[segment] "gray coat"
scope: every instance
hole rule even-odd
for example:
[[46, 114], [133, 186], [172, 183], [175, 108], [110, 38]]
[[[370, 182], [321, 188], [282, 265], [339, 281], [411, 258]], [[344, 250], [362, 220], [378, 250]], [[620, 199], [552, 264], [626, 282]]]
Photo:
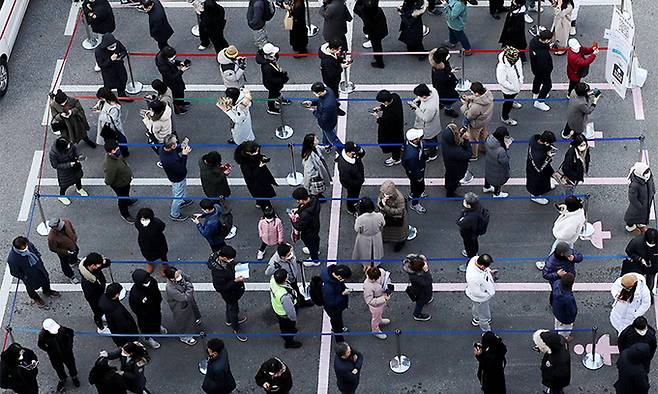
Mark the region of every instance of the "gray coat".
[[424, 132], [423, 139], [431, 139], [438, 136], [438, 135], [442, 130], [440, 115], [440, 102], [438, 93], [434, 87], [429, 87], [431, 94], [426, 100], [420, 102], [417, 109], [414, 110], [415, 115], [414, 128], [423, 129]]
[[647, 181], [631, 173], [628, 195], [629, 201], [629, 205], [624, 216], [624, 220], [627, 225], [642, 224], [647, 225], [649, 221], [651, 206], [654, 199], [655, 188], [653, 176]]
[[590, 115], [596, 107], [592, 96], [588, 95], [584, 96], [578, 96], [575, 91], [571, 93], [567, 111], [567, 124], [575, 133], [584, 133]]
[[[357, 234], [355, 241], [352, 259], [359, 260], [367, 260], [371, 259], [378, 260], [383, 257], [383, 249], [382, 230], [385, 224], [384, 216], [381, 212], [363, 213], [355, 220], [354, 229]], [[364, 265], [370, 265], [366, 262], [363, 262]]]
[[166, 300], [172, 312], [176, 326], [176, 333], [190, 333], [199, 331], [195, 327], [195, 321], [201, 318], [200, 312], [194, 297], [194, 288], [189, 276], [183, 274], [183, 279], [179, 282], [173, 282], [168, 280], [166, 284]]
[[[302, 160], [303, 168], [303, 175], [304, 187], [312, 194], [316, 194], [324, 192], [329, 185], [332, 179], [326, 162], [320, 153], [318, 153], [316, 148], [307, 158]], [[318, 177], [322, 178], [324, 185], [324, 190], [319, 190], [311, 187], [311, 180]]]
[[299, 267], [295, 254], [290, 260], [286, 260], [280, 257], [278, 253], [274, 253], [270, 259], [267, 267], [265, 271], [265, 275], [269, 277], [273, 275], [275, 271], [281, 268], [285, 270], [288, 274], [288, 280], [291, 282], [296, 282], [302, 279], [301, 278], [299, 272]]
[[485, 142], [486, 153], [485, 168], [485, 179], [487, 183], [493, 186], [501, 186], [505, 184], [510, 177], [510, 160], [509, 153], [493, 135], [489, 135]]

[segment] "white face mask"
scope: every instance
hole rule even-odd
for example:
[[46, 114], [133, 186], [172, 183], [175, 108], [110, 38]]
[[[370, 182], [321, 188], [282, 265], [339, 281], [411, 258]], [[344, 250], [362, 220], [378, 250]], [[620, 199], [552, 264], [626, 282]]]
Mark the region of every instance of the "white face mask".
[[652, 247], [653, 247], [657, 244], [653, 244], [646, 242], [647, 246]]
[[175, 281], [177, 282], [181, 282], [183, 279], [182, 275], [179, 275], [175, 277]]
[[144, 287], [149, 287], [151, 283], [151, 281], [149, 281], [142, 284]]
[[174, 56], [168, 59], [168, 60], [173, 63], [176, 59], [176, 56]]
[[140, 219], [140, 223], [145, 227], [147, 227], [150, 223], [150, 219]]
[[579, 145], [577, 149], [582, 152], [586, 151], [588, 147], [587, 144], [581, 144], [583, 145]]

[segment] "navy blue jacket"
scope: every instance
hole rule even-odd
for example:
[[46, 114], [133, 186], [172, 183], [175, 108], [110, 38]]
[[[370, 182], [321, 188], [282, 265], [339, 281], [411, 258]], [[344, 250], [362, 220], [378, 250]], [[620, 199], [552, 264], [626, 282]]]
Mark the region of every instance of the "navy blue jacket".
[[583, 255], [579, 252], [573, 249], [574, 261], [570, 261], [565, 258], [558, 259], [553, 252], [547, 259], [542, 273], [544, 279], [548, 280], [551, 284], [556, 281], [559, 281], [560, 278], [557, 273], [558, 270], [562, 269], [567, 272], [577, 275], [576, 274], [575, 264], [583, 261]]
[[34, 266], [30, 266], [29, 259], [27, 256], [22, 256], [16, 252], [12, 248], [7, 259], [11, 275], [16, 278], [22, 280], [27, 287], [37, 289], [43, 286], [47, 286], [50, 282], [48, 273], [45, 268], [41, 255], [34, 245], [30, 242], [28, 245], [28, 250], [37, 256], [37, 261]]
[[208, 394], [227, 394], [232, 392], [236, 387], [236, 383], [231, 371], [227, 352], [225, 348], [220, 351], [218, 356], [214, 359], [208, 360], [207, 372], [202, 385], [202, 390]]
[[217, 250], [225, 245], [224, 238], [222, 235], [222, 224], [220, 220], [221, 208], [218, 204], [214, 204], [215, 210], [209, 214], [204, 213], [200, 218], [200, 223], [196, 225], [197, 228], [201, 235], [206, 239], [213, 250]]
[[[335, 357], [334, 362], [334, 368], [336, 375], [338, 389], [339, 389], [341, 393], [351, 393], [355, 392], [359, 384], [361, 371], [363, 363], [363, 357], [362, 353], [352, 349], [352, 355], [346, 360], [340, 357]], [[351, 373], [355, 369], [359, 371], [355, 374]], [[354, 361], [354, 355], [358, 356]]]
[[323, 130], [332, 130], [337, 126], [338, 113], [337, 115], [338, 105], [336, 99], [336, 95], [330, 87], [326, 87], [326, 92], [324, 96], [318, 98], [315, 102], [316, 107], [313, 113], [317, 120], [319, 127]]
[[186, 163], [187, 165], [187, 155], [180, 154], [180, 148], [170, 151], [166, 151], [164, 147], [160, 147], [159, 157], [166, 175], [169, 180], [173, 183], [181, 182], [186, 178], [187, 172]]
[[417, 147], [407, 141], [404, 146], [401, 161], [408, 177], [411, 179], [419, 180], [424, 178], [426, 163], [426, 158], [423, 147], [422, 139]]
[[572, 291], [566, 291], [560, 287], [560, 281], [555, 280], [552, 284], [552, 308], [555, 318], [563, 324], [569, 324], [574, 323], [577, 313], [577, 306], [575, 298]]
[[154, 7], [148, 12], [150, 36], [158, 42], [165, 42], [174, 34], [174, 30], [169, 23], [164, 8], [159, 0], [154, 0]]
[[462, 144], [458, 145], [455, 143], [453, 134], [450, 128], [446, 127], [441, 133], [440, 136], [442, 142], [441, 149], [446, 176], [452, 175], [454, 177], [460, 179], [466, 174], [471, 156], [471, 148], [469, 140], [464, 140]]
[[329, 314], [334, 313], [339, 313], [348, 308], [348, 296], [341, 293], [347, 288], [344, 283], [337, 280], [331, 275], [334, 269], [334, 265], [330, 265], [321, 272], [320, 276], [323, 282], [322, 291], [325, 311]]

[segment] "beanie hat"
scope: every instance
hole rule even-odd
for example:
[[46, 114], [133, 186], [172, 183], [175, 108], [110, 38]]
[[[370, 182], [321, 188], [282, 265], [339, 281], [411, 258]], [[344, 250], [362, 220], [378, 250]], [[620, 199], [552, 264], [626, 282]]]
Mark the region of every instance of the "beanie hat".
[[568, 45], [571, 50], [576, 53], [578, 53], [580, 50], [581, 46], [579, 42], [576, 38], [570, 38], [568, 41]]
[[225, 50], [225, 54], [227, 58], [234, 59], [239, 56], [239, 52], [237, 49], [234, 45], [229, 45]]
[[68, 98], [68, 96], [62, 91], [58, 89], [58, 90], [54, 96], [54, 101], [59, 104], [64, 104]]
[[412, 141], [423, 137], [424, 132], [423, 129], [419, 129], [414, 128], [410, 129], [406, 132], [406, 138], [408, 141]]
[[624, 288], [629, 289], [633, 288], [637, 282], [638, 280], [635, 274], [633, 273], [627, 273], [621, 277], [621, 284]]
[[145, 284], [150, 277], [150, 274], [146, 271], [143, 269], [136, 269], [132, 274], [132, 279], [134, 284]]
[[64, 227], [64, 221], [59, 218], [56, 217], [51, 219], [48, 222], [49, 227], [56, 229], [61, 231]]
[[518, 61], [519, 57], [519, 53], [518, 49], [515, 48], [510, 46], [506, 46], [503, 51], [505, 59], [511, 64], [515, 64]]

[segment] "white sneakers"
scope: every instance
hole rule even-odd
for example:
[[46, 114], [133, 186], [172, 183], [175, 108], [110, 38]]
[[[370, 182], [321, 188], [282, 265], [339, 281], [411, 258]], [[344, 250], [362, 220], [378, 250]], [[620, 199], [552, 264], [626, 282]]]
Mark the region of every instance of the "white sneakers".
[[76, 189], [77, 193], [81, 196], [86, 196], [84, 197], [88, 196], [88, 194], [83, 188], [79, 189]]
[[372, 44], [370, 40], [363, 42], [362, 47], [368, 49], [372, 48]]
[[102, 329], [98, 328], [97, 329], [97, 333], [102, 334], [111, 334], [111, 332], [107, 326]]
[[493, 193], [495, 189], [493, 186], [489, 186], [491, 187], [486, 188], [488, 187], [483, 187], [482, 189], [483, 193]]
[[519, 102], [514, 101], [513, 103], [513, 107], [514, 109], [518, 109], [522, 108], [522, 104]]
[[511, 118], [510, 118], [506, 120], [501, 117], [501, 121], [506, 124], [510, 126], [514, 126], [518, 125], [518, 122], [515, 120]]
[[192, 337], [179, 337], [179, 340], [189, 346], [192, 346], [196, 344], [198, 342]]
[[525, 22], [528, 23], [533, 23], [534, 21], [532, 17], [531, 17], [526, 13], [524, 17]]
[[225, 240], [227, 240], [231, 239], [235, 237], [237, 233], [237, 228], [236, 226], [232, 226], [232, 227], [228, 234], [225, 238]]
[[262, 260], [264, 256], [264, 251], [258, 250], [257, 255], [257, 260]]
[[96, 72], [100, 72], [101, 70], [100, 66], [96, 63], [94, 66], [94, 71]]
[[203, 51], [207, 49], [207, 46], [201, 45], [199, 45], [198, 48], [199, 51]]
[[535, 265], [537, 269], [542, 270], [545, 266], [545, 261], [536, 261]]
[[319, 262], [309, 260], [305, 260], [303, 263], [304, 267], [316, 267], [321, 265], [321, 263]]
[[65, 197], [59, 197], [58, 199], [63, 205], [67, 206], [71, 204], [71, 200]]
[[503, 192], [501, 191], [500, 193], [496, 195], [495, 193], [493, 196], [493, 198], [505, 198], [509, 196], [509, 194], [505, 192]]
[[535, 101], [533, 105], [534, 107], [542, 111], [549, 111], [550, 109], [550, 108], [545, 102], [539, 101]]
[[391, 157], [390, 157], [385, 160], [384, 165], [388, 167], [393, 167], [391, 166], [397, 165], [401, 163], [401, 160], [395, 160]]
[[387, 335], [383, 333], [379, 332], [380, 333], [375, 332], [374, 331], [373, 336], [381, 340], [385, 340], [387, 339]]
[[549, 202], [549, 200], [545, 198], [532, 196], [531, 199], [534, 202], [541, 205], [547, 205]]
[[307, 255], [310, 255], [310, 251], [309, 251], [308, 247], [303, 247], [302, 250], [303, 253]]

